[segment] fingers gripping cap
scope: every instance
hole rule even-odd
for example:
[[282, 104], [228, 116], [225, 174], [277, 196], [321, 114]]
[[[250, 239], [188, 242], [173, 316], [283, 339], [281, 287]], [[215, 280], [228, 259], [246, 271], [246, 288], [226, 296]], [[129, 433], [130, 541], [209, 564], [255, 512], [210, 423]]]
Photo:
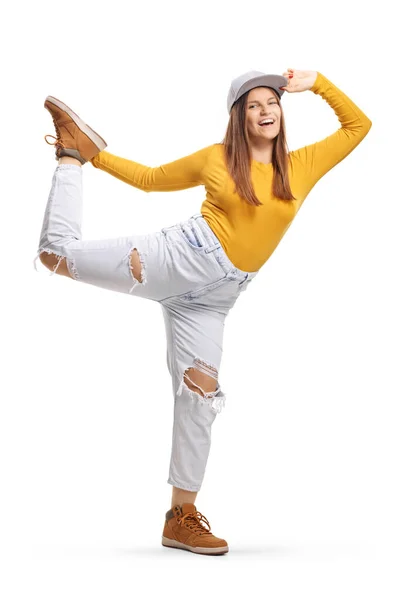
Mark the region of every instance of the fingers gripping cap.
[[280, 87], [288, 85], [288, 79], [283, 76], [272, 74], [267, 74], [257, 71], [249, 71], [239, 76], [232, 81], [227, 100], [228, 113], [230, 113], [233, 105], [239, 98], [247, 92], [256, 87], [263, 86], [272, 88], [279, 96], [281, 98], [285, 90], [279, 90]]

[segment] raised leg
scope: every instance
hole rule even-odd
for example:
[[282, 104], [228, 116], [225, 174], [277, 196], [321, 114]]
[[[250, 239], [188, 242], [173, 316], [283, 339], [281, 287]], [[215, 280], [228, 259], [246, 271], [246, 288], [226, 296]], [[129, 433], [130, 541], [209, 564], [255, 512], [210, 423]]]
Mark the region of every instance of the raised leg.
[[75, 158], [62, 157], [54, 174], [50, 193], [44, 216], [37, 257], [52, 272], [74, 279], [125, 293], [136, 292], [135, 288], [138, 284], [145, 285], [145, 278], [143, 256], [145, 252], [140, 246], [152, 247], [151, 241], [147, 240], [145, 236], [88, 241], [83, 241], [81, 233], [82, 205], [82, 167]]
[[[45, 265], [49, 270], [68, 277], [74, 280], [74, 278], [68, 269], [66, 258], [62, 258], [61, 256], [43, 251], [39, 256], [41, 263]], [[130, 255], [130, 267], [133, 277], [141, 283], [143, 282], [142, 273], [142, 267], [138, 252], [135, 248]], [[55, 270], [57, 266], [57, 270]]]

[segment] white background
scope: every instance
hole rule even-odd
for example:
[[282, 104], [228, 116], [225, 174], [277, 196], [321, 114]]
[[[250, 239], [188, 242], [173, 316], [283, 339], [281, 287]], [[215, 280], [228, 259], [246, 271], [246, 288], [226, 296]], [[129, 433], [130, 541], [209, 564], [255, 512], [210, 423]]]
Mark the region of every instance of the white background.
[[[2, 18], [1, 171], [2, 358], [0, 444], [1, 594], [4, 599], [92, 599], [164, 598], [269, 597], [275, 599], [399, 599], [400, 585], [396, 571], [399, 561], [399, 292], [398, 93], [394, 38], [398, 35], [386, 1], [369, 9], [357, 3], [267, 2], [115, 2], [41, 2], [9, 4]], [[42, 107], [47, 94], [63, 100], [108, 141], [108, 151], [150, 166], [159, 166], [222, 140], [228, 121], [226, 98], [231, 80], [249, 69], [282, 74], [288, 67], [322, 72], [363, 110], [374, 125], [364, 141], [315, 185], [277, 249], [227, 318], [219, 381], [228, 401], [214, 423], [209, 465], [195, 505], [208, 519], [215, 534], [228, 540], [230, 551], [226, 556], [207, 557], [161, 547], [161, 533], [172, 490], [167, 482], [172, 432], [173, 400], [167, 367], [164, 322], [158, 304], [50, 275], [38, 261], [38, 273], [32, 268], [56, 160], [43, 135], [55, 133], [50, 114]], [[198, 212], [206, 194], [203, 187], [172, 193], [145, 193], [85, 164], [83, 238], [92, 239], [151, 232], [183, 220]], [[318, 141], [340, 127], [334, 112], [322, 98], [308, 91], [282, 97], [290, 150]]]

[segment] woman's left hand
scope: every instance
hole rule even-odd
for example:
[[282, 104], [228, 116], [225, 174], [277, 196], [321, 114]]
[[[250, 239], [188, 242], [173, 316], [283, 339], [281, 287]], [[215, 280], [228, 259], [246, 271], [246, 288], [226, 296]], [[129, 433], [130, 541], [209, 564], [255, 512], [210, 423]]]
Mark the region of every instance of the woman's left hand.
[[281, 75], [285, 76], [289, 81], [288, 86], [283, 86], [279, 89], [286, 91], [290, 93], [296, 92], [300, 92], [308, 90], [312, 87], [317, 77], [317, 71], [310, 71], [291, 69], [289, 69]]

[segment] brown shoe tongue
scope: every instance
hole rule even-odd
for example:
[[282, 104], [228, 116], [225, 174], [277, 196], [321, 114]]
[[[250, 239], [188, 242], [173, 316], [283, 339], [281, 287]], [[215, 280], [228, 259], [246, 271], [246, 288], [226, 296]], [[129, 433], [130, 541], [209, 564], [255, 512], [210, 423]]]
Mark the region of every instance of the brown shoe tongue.
[[190, 512], [196, 512], [196, 506], [192, 503], [183, 503], [182, 506], [182, 513], [183, 515]]

